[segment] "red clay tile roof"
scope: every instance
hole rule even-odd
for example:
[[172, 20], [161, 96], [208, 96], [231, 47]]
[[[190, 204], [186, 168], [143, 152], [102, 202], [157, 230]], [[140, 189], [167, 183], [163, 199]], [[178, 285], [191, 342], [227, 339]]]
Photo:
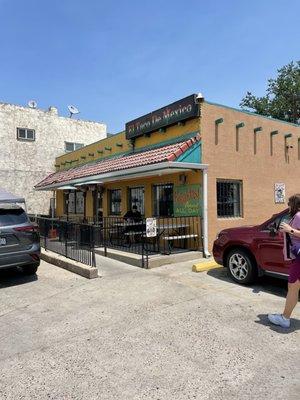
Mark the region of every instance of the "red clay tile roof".
[[141, 152], [137, 152], [130, 154], [117, 155], [111, 158], [86, 164], [65, 170], [56, 172], [51, 174], [34, 187], [38, 188], [59, 183], [66, 183], [74, 179], [103, 174], [116, 171], [168, 161], [174, 161], [183, 153], [199, 140], [200, 140], [200, 134], [190, 139], [158, 148]]

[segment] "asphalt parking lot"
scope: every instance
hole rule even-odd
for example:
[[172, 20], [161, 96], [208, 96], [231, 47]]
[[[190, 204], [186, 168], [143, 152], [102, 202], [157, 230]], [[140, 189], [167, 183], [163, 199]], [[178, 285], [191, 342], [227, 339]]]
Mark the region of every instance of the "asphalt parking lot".
[[287, 330], [269, 326], [266, 319], [266, 313], [280, 311], [284, 302], [286, 283], [275, 279], [265, 278], [255, 286], [249, 287], [238, 286], [227, 279], [226, 271], [219, 269], [197, 274], [191, 272], [191, 262], [148, 270], [144, 270], [106, 259], [101, 259], [101, 279], [88, 280], [43, 262], [36, 276], [29, 278], [14, 272], [0, 273], [0, 306], [1, 328], [0, 353], [0, 399], [99, 399], [103, 400], [110, 399], [202, 399], [299, 399], [300, 383], [300, 305], [296, 310], [291, 329]]

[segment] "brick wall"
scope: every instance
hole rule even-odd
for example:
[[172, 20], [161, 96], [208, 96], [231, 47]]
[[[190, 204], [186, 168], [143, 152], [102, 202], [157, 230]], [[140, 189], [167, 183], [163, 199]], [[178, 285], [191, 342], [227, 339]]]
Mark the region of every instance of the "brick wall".
[[[208, 186], [209, 242], [211, 247], [217, 232], [224, 228], [261, 223], [273, 214], [284, 209], [286, 205], [274, 203], [274, 184], [283, 182], [286, 186], [286, 198], [296, 192], [300, 192], [300, 160], [298, 160], [298, 138], [300, 138], [300, 127], [290, 124], [221, 106], [203, 102], [201, 112], [201, 128], [203, 163], [209, 164], [208, 175]], [[243, 214], [241, 218], [217, 218], [216, 187], [216, 181], [218, 179], [233, 179], [242, 180], [243, 190]], [[236, 151], [236, 125], [243, 122], [244, 126], [239, 129], [239, 151]], [[215, 121], [223, 117], [223, 122], [218, 125], [218, 144], [215, 144]], [[256, 134], [257, 144], [257, 151], [254, 155], [254, 129], [258, 127], [262, 127], [261, 131]], [[273, 156], [270, 155], [270, 135], [271, 131], [278, 131], [277, 135], [273, 136]], [[292, 137], [287, 139], [286, 144], [294, 146], [285, 153], [285, 142], [284, 135], [291, 133]]]

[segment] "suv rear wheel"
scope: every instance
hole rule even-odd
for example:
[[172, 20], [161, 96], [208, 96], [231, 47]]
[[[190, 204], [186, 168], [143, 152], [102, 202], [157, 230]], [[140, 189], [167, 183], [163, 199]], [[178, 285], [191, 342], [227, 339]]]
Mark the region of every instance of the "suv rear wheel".
[[236, 282], [242, 284], [248, 284], [253, 283], [257, 275], [257, 267], [255, 261], [249, 255], [245, 250], [237, 248], [230, 251], [227, 257], [226, 262], [226, 267], [228, 268], [228, 272], [231, 278]]

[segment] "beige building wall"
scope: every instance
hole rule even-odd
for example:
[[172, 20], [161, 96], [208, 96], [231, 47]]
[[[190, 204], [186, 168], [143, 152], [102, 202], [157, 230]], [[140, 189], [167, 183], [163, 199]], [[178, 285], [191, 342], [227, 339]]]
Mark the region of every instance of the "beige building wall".
[[[48, 111], [26, 107], [17, 106], [12, 104], [0, 103], [0, 146], [1, 150], [0, 165], [0, 186], [9, 191], [15, 194], [25, 197], [29, 213], [48, 213], [50, 201], [51, 192], [38, 192], [34, 191], [34, 186], [46, 176], [50, 173], [55, 170], [54, 163], [55, 157], [65, 153], [65, 142], [81, 143], [85, 145], [92, 143], [101, 139], [106, 138], [106, 125], [102, 123], [67, 118], [59, 116], [55, 107], [51, 107]], [[35, 141], [21, 141], [17, 140], [17, 128], [26, 128], [35, 130]]]
[[[286, 199], [292, 194], [300, 191], [300, 160], [299, 149], [300, 127], [295, 125], [240, 111], [227, 107], [204, 102], [201, 107], [202, 162], [208, 164], [208, 225], [210, 250], [217, 233], [222, 229], [232, 227], [250, 224], [258, 224], [269, 218], [273, 214], [281, 211], [287, 206], [283, 204], [275, 204], [274, 197], [274, 183], [285, 183], [286, 189]], [[231, 179], [242, 180], [242, 209], [242, 218], [217, 218], [217, 202], [216, 183], [217, 179]], [[239, 151], [236, 150], [236, 125], [243, 122], [244, 126], [239, 129]], [[257, 151], [254, 155], [254, 129], [258, 127], [263, 127], [260, 132], [256, 133]], [[273, 130], [279, 133], [273, 136], [273, 155], [270, 154], [270, 134]], [[218, 123], [218, 144], [216, 144], [216, 120], [222, 118], [224, 122]], [[292, 137], [285, 139], [286, 134], [292, 134]], [[286, 150], [285, 145], [294, 146]]]

